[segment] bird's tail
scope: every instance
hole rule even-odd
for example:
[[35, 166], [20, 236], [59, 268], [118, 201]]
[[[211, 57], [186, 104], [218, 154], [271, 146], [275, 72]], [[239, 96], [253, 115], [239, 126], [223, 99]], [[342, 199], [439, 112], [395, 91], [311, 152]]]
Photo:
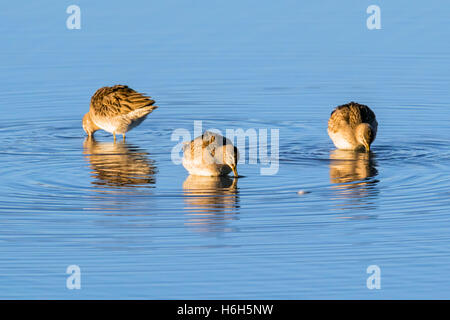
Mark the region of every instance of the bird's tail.
[[135, 120], [146, 116], [152, 112], [154, 110], [158, 108], [158, 106], [152, 105], [151, 106], [147, 106], [137, 109], [136, 109], [126, 115], [131, 120]]

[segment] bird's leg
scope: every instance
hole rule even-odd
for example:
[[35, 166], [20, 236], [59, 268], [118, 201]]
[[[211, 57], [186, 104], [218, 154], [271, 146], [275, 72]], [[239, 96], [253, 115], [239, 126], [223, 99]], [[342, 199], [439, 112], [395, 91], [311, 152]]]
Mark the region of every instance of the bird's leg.
[[114, 142], [116, 142], [116, 136], [114, 131], [113, 134]]
[[125, 142], [125, 132], [123, 135], [123, 142]]

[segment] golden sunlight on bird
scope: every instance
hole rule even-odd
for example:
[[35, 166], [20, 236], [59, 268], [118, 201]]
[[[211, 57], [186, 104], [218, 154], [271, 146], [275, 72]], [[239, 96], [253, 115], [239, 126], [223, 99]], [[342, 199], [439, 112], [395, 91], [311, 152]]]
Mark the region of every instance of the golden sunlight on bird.
[[336, 107], [336, 109], [332, 112], [328, 122], [328, 133], [335, 146], [339, 149], [354, 150], [365, 149], [367, 152], [370, 151], [370, 146], [375, 139], [377, 132], [378, 123], [375, 114], [368, 106], [353, 102]]
[[185, 143], [183, 148], [184, 154], [182, 162], [183, 165], [188, 172], [193, 175], [208, 176], [223, 176], [233, 171], [235, 177], [238, 177], [237, 168], [237, 164], [239, 157], [238, 149], [234, 146], [230, 140], [216, 133], [205, 131], [202, 135], [189, 142]]
[[141, 124], [145, 119], [157, 106], [154, 106], [155, 101], [148, 97], [124, 85], [116, 85], [112, 87], [104, 87], [97, 90], [91, 99], [90, 108], [89, 112], [84, 115], [82, 123], [84, 131], [92, 138], [94, 132], [100, 129], [112, 133], [114, 137], [114, 142], [116, 139], [116, 134], [122, 134], [124, 141], [126, 132]]

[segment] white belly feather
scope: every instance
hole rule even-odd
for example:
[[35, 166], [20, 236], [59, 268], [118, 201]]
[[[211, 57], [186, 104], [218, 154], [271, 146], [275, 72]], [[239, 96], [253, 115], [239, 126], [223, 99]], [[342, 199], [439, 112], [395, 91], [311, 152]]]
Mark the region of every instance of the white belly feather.
[[328, 132], [330, 137], [337, 149], [354, 149], [357, 147], [354, 142], [343, 135], [339, 132], [333, 133], [329, 131]]

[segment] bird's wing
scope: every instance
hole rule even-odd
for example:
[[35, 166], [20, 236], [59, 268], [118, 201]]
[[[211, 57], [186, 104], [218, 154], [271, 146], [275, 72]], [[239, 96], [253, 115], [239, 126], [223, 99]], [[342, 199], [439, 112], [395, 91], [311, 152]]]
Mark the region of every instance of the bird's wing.
[[215, 133], [209, 131], [205, 131], [202, 135], [187, 143], [183, 146], [183, 150], [190, 158], [199, 157], [214, 158], [216, 152], [216, 148], [221, 145], [225, 145], [231, 142], [224, 137]]
[[129, 114], [129, 113], [142, 108], [152, 106], [154, 110], [158, 107], [152, 105], [156, 102], [149, 97], [148, 97], [124, 85], [117, 85], [112, 87], [104, 87], [97, 90], [91, 99], [91, 108], [97, 116], [102, 116], [111, 117]]
[[350, 111], [349, 106], [345, 105], [341, 105], [343, 106], [339, 106], [332, 112], [328, 122], [328, 130], [332, 132], [337, 132], [339, 129], [349, 125], [350, 119]]
[[354, 105], [359, 108], [359, 110], [361, 122], [371, 124], [371, 125], [375, 123], [376, 123], [376, 118], [375, 114], [368, 106], [359, 104]]
[[329, 121], [329, 129], [332, 130], [332, 128], [338, 128], [339, 126], [348, 125], [352, 128], [354, 128], [361, 123], [368, 123], [372, 125], [372, 127], [376, 128], [377, 124], [375, 113], [367, 106], [353, 102], [350, 103], [336, 107], [336, 108], [331, 114]]

